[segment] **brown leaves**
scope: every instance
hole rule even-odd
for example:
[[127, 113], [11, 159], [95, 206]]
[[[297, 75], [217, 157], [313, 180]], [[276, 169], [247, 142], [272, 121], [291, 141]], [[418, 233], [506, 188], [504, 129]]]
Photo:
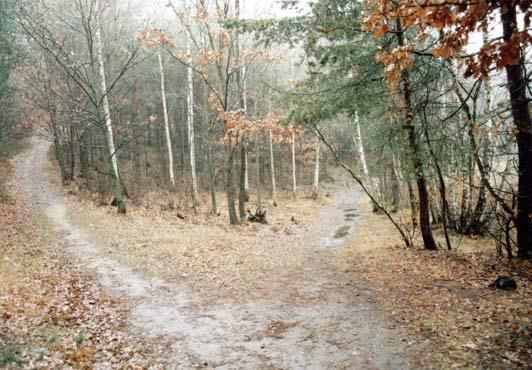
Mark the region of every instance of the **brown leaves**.
[[[470, 32], [478, 32], [486, 25], [485, 21], [500, 16], [497, 12], [505, 12], [506, 2], [496, 2], [485, 0], [480, 0], [472, 3], [465, 0], [454, 0], [450, 2], [443, 2], [439, 0], [425, 0], [421, 2], [409, 0], [398, 2], [390, 2], [386, 0], [366, 0], [366, 4], [370, 11], [363, 19], [363, 26], [366, 31], [372, 32], [375, 37], [379, 38], [388, 32], [403, 32], [407, 29], [415, 29], [418, 36], [417, 40], [411, 43], [410, 52], [414, 52], [414, 45], [427, 39], [430, 29], [439, 32], [442, 36], [433, 49], [432, 54], [436, 57], [447, 59], [459, 57], [467, 45]], [[468, 56], [465, 60], [467, 67], [466, 77], [486, 75], [492, 66], [500, 69], [517, 62], [520, 55], [520, 50], [526, 49], [532, 42], [532, 37], [525, 26], [523, 30], [515, 29], [510, 40], [495, 39], [488, 42], [477, 54]], [[393, 51], [382, 53], [378, 56], [378, 61], [385, 65], [387, 80], [395, 84], [404, 70], [410, 68], [412, 64], [405, 55]], [[514, 1], [512, 5], [526, 10], [524, 16], [527, 25], [532, 14], [530, 8], [530, 0]]]
[[290, 143], [292, 139], [292, 133], [296, 136], [301, 135], [301, 129], [294, 126], [283, 126], [279, 124], [283, 118], [281, 115], [270, 113], [257, 120], [251, 120], [247, 118], [244, 111], [240, 109], [233, 111], [225, 111], [219, 110], [218, 117], [224, 124], [225, 130], [225, 134], [221, 141], [221, 144], [238, 145], [244, 136], [255, 135], [264, 132], [272, 133], [272, 138], [274, 143]]
[[[339, 254], [335, 264], [357, 277], [362, 276], [369, 281], [378, 302], [396, 320], [402, 323], [408, 332], [417, 334], [417, 339], [425, 341], [420, 347], [420, 368], [482, 367], [503, 368], [522, 368], [532, 359], [530, 328], [526, 330], [531, 312], [529, 307], [532, 300], [532, 288], [529, 262], [517, 262], [510, 264], [498, 258], [486, 240], [462, 238], [460, 251], [448, 252], [444, 251], [430, 252], [393, 246], [400, 240], [389, 240], [392, 230], [380, 223], [381, 215], [370, 215], [358, 221], [361, 235], [367, 235], [367, 239], [358, 240]], [[488, 286], [498, 275], [510, 275], [518, 281], [518, 290], [511, 293], [493, 290]], [[380, 224], [378, 231], [373, 227]]]
[[375, 58], [376, 61], [385, 65], [385, 71], [386, 79], [391, 83], [397, 83], [401, 78], [403, 71], [409, 69], [413, 64], [413, 58], [411, 54], [412, 49], [411, 45], [406, 47], [400, 47], [396, 48], [390, 52], [383, 52], [377, 55]]
[[[0, 200], [0, 293], [0, 357], [13, 349], [12, 354], [19, 363], [13, 365], [26, 368], [138, 368], [148, 366], [153, 346], [132, 335], [128, 330], [127, 316], [122, 302], [111, 300], [62, 254], [62, 247], [53, 236], [49, 226], [33, 213], [27, 198], [20, 192], [14, 192], [9, 203]], [[0, 179], [6, 175], [0, 165]]]
[[510, 40], [499, 40], [483, 46], [477, 54], [467, 58], [465, 62], [467, 66], [466, 77], [472, 76], [477, 77], [487, 75], [493, 64], [498, 71], [508, 66], [517, 63], [520, 57], [520, 52], [522, 45], [530, 45], [532, 42], [532, 35], [525, 31], [514, 33]]
[[435, 57], [440, 57], [446, 59], [459, 55], [459, 54], [463, 48], [467, 43], [467, 39], [462, 39], [461, 35], [453, 34], [449, 34], [444, 37], [442, 41], [439, 45], [435, 47], [432, 53]]
[[147, 47], [162, 46], [175, 47], [175, 43], [170, 39], [166, 35], [165, 30], [158, 28], [152, 28], [152, 29], [141, 32], [138, 37], [138, 42]]

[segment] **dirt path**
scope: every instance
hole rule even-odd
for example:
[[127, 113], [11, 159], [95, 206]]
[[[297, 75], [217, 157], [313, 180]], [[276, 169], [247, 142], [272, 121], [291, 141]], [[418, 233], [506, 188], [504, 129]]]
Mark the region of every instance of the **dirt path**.
[[65, 199], [54, 191], [46, 176], [48, 143], [34, 139], [31, 148], [19, 163], [14, 183], [22, 191], [26, 192], [29, 199], [36, 199], [56, 230], [64, 236], [66, 250], [88, 270], [96, 272], [99, 282], [113, 293], [129, 299], [131, 303], [131, 322], [139, 334], [169, 343], [168, 354], [176, 368], [204, 367], [237, 368], [317, 368], [394, 369], [411, 368], [408, 362], [409, 347], [391, 327], [391, 323], [370, 303], [362, 286], [357, 282], [344, 282], [322, 262], [326, 248], [339, 248], [343, 240], [334, 236], [355, 231], [357, 206], [362, 196], [359, 190], [351, 189], [339, 195], [337, 204], [322, 210], [320, 227], [300, 239], [314, 251], [315, 257], [311, 258], [300, 275], [294, 277], [290, 290], [280, 291], [274, 299], [255, 301], [241, 305], [225, 299], [209, 300], [209, 291], [199, 291], [185, 284], [172, 284], [158, 279], [146, 278], [100, 253], [98, 247], [91, 243], [83, 232], [68, 222], [65, 216], [66, 208]]

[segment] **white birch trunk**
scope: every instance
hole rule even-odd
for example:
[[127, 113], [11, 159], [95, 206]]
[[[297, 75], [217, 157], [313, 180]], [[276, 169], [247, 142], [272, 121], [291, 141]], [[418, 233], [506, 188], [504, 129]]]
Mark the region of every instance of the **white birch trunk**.
[[[492, 89], [491, 80], [488, 72], [485, 78], [484, 85], [484, 113], [486, 121], [487, 131], [488, 131], [487, 138], [490, 142], [487, 144], [493, 144], [494, 140], [491, 130], [492, 124], [493, 124], [491, 112], [492, 104]], [[489, 43], [488, 30], [489, 25], [487, 18], [483, 21], [485, 22], [484, 27], [482, 34], [483, 40], [483, 45], [487, 45]]]
[[171, 140], [167, 107], [165, 89], [165, 78], [163, 65], [162, 61], [162, 57], [160, 51], [158, 53], [158, 58], [160, 73], [161, 89], [163, 108], [163, 112], [165, 128], [166, 141], [167, 145], [168, 157], [169, 173], [170, 179], [172, 186], [175, 186], [175, 181], [173, 161], [172, 145]]
[[[248, 158], [248, 154], [246, 154], [245, 159], [245, 164], [244, 183], [244, 187], [247, 193], [248, 191], [249, 193], [249, 177], [248, 173], [249, 169]], [[246, 149], [247, 151], [247, 148]]]
[[370, 182], [369, 173], [366, 161], [364, 147], [363, 149], [363, 144], [361, 136], [361, 131], [359, 121], [358, 114], [356, 111], [355, 116], [355, 122], [356, 126], [355, 137], [355, 141], [357, 148], [357, 150], [361, 164], [362, 170], [362, 172], [367, 181]]
[[101, 94], [103, 95], [103, 106], [107, 140], [111, 157], [112, 169], [115, 177], [118, 178], [118, 167], [116, 157], [113, 135], [111, 118], [107, 92], [105, 72], [102, 47], [100, 24], [100, 17], [99, 0], [96, 0], [96, 5], [97, 12], [95, 34], [95, 43], [97, 50], [97, 61]]
[[[245, 117], [248, 113], [247, 96], [247, 94], [246, 74], [247, 70], [245, 65], [242, 69], [242, 92], [243, 106]], [[248, 164], [247, 145], [246, 147], [245, 163], [244, 184], [244, 188], [247, 194], [248, 192], [249, 194], [249, 174], [248, 176], [249, 168]]]
[[292, 130], [292, 135], [291, 139], [292, 139], [291, 145], [292, 165], [292, 193], [294, 198], [298, 197], [297, 196], [297, 188], [296, 171], [296, 167], [295, 146], [295, 134]]
[[274, 154], [273, 149], [273, 140], [272, 131], [270, 128], [269, 133], [269, 141], [270, 167], [271, 173], [272, 193], [274, 207], [277, 204], [276, 183], [275, 178]]
[[[379, 187], [377, 181], [370, 177], [369, 171], [367, 165], [363, 143], [361, 135], [358, 112], [355, 112], [355, 130], [354, 139], [358, 154], [361, 165], [362, 173], [364, 177], [371, 192], [373, 192], [376, 197], [381, 198], [381, 192]], [[373, 205], [373, 211], [377, 212], [379, 208], [374, 202]]]
[[312, 192], [314, 197], [318, 197], [319, 186], [319, 182], [320, 160], [320, 139], [318, 135], [316, 135], [316, 149], [315, 164], [313, 181]]
[[194, 123], [194, 117], [193, 76], [191, 46], [190, 35], [186, 40], [187, 65], [187, 85], [188, 89], [187, 96], [187, 121], [190, 156], [190, 162], [191, 180], [193, 204], [195, 210], [198, 198], [197, 187], [196, 165], [195, 154], [195, 146]]
[[122, 198], [117, 159], [113, 136], [112, 123], [107, 92], [105, 69], [103, 58], [100, 18], [100, 4], [99, 0], [95, 0], [96, 16], [96, 25], [94, 33], [94, 39], [96, 48], [98, 72], [99, 78], [100, 89], [102, 96], [103, 109], [105, 124], [105, 136], [109, 153], [114, 180], [115, 193], [115, 197], [118, 204], [118, 213], [126, 213], [125, 206]]

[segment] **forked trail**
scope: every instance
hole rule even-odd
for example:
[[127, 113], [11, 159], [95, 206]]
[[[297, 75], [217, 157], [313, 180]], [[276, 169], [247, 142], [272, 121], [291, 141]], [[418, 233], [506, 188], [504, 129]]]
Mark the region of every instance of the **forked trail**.
[[238, 304], [228, 299], [208, 299], [212, 294], [207, 289], [199, 290], [187, 283], [171, 283], [158, 279], [144, 277], [118, 262], [103, 255], [98, 247], [90, 241], [84, 232], [67, 221], [66, 214], [66, 199], [56, 192], [47, 177], [47, 153], [50, 146], [47, 142], [34, 139], [31, 147], [19, 163], [14, 184], [31, 199], [36, 199], [45, 214], [51, 221], [55, 230], [65, 241], [64, 248], [76, 261], [97, 276], [98, 281], [112, 293], [130, 301], [132, 329], [139, 334], [169, 343], [168, 355], [175, 368], [208, 367], [233, 368], [316, 368], [395, 369], [410, 368], [407, 345], [391, 327], [391, 323], [368, 301], [368, 293], [361, 284], [344, 282], [321, 260], [328, 248], [341, 248], [341, 239], [332, 238], [338, 230], [355, 232], [353, 220], [344, 219], [345, 210], [358, 209], [362, 195], [357, 188], [338, 194], [336, 205], [325, 206], [320, 212], [321, 226], [301, 237], [299, 242], [305, 244], [315, 257], [310, 258], [301, 272], [292, 279], [290, 290], [279, 290], [275, 297]]

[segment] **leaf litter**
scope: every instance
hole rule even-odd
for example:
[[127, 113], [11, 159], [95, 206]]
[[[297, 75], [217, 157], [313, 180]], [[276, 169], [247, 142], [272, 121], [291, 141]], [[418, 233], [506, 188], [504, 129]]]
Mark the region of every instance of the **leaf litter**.
[[[134, 334], [128, 322], [127, 304], [116, 297], [111, 297], [96, 284], [92, 282], [92, 277], [79, 269], [61, 251], [60, 240], [56, 238], [48, 221], [31, 207], [26, 197], [18, 192], [12, 192], [11, 185], [3, 184], [0, 206], [0, 301], [0, 367], [34, 369], [41, 368], [145, 368], [157, 358], [163, 350]], [[4, 164], [0, 170], [0, 177], [7, 178], [13, 168]]]
[[[405, 248], [390, 225], [379, 215], [365, 213], [359, 223], [358, 237], [350, 241], [345, 248], [334, 251], [331, 255], [330, 262], [338, 271], [342, 271], [347, 281], [354, 281], [367, 287], [376, 303], [406, 331], [415, 335], [422, 344], [416, 361], [421, 368], [499, 368], [512, 369], [525, 368], [532, 363], [532, 340], [530, 322], [532, 315], [532, 270], [529, 261], [510, 261], [496, 255], [494, 246], [482, 238], [472, 239], [463, 237], [461, 249], [449, 252], [442, 250], [434, 252]], [[488, 286], [500, 275], [509, 275], [517, 281], [518, 290], [511, 292], [496, 290]], [[435, 234], [441, 239], [443, 235]], [[380, 225], [378, 229], [372, 225]]]

